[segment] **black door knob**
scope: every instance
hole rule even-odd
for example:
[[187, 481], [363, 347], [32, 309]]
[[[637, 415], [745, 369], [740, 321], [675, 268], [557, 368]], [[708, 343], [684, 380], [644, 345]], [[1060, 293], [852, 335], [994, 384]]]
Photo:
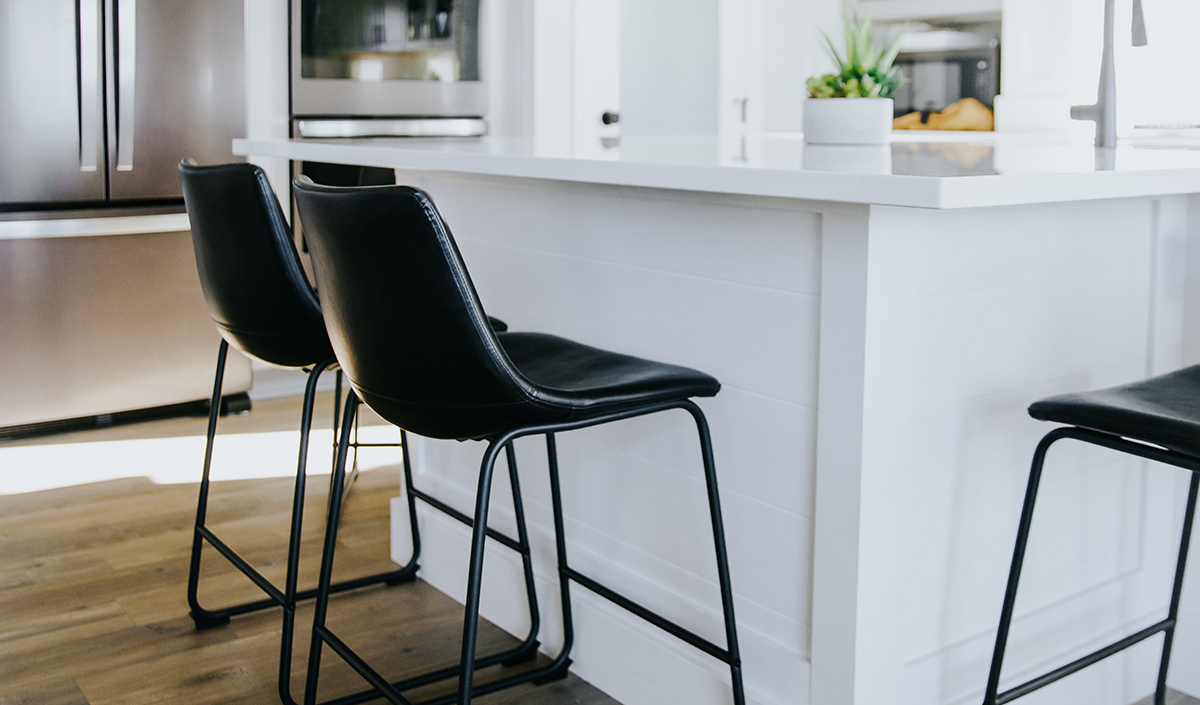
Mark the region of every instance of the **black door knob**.
[[618, 113], [610, 111], [606, 111], [601, 115], [601, 120], [604, 125], [610, 125], [618, 123], [620, 118]]

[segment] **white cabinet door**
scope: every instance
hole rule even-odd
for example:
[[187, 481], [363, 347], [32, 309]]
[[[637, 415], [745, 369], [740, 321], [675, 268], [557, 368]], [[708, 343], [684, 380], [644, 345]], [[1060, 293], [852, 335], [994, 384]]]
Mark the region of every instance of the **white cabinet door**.
[[[620, 133], [619, 122], [612, 122], [613, 116], [619, 116], [620, 103], [621, 43], [621, 0], [576, 0], [574, 10], [574, 46], [573, 135], [575, 156], [597, 158], [615, 158], [617, 139]], [[604, 121], [607, 113], [609, 122]]]

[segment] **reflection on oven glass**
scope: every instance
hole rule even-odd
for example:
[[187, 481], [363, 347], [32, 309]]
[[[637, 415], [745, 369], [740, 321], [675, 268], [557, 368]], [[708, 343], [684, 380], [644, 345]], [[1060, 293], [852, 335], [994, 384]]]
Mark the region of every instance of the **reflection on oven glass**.
[[477, 0], [302, 0], [301, 73], [304, 78], [350, 79], [369, 82], [391, 80], [450, 81], [478, 80], [477, 62], [462, 60], [466, 52], [473, 51], [477, 40]]

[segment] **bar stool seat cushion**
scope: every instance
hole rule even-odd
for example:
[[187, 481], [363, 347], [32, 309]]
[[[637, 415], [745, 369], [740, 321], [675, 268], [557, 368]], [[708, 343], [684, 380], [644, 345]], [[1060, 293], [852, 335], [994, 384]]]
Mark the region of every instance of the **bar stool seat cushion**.
[[[527, 424], [585, 420], [632, 407], [696, 397], [714, 397], [721, 385], [715, 378], [690, 368], [652, 361], [596, 348], [548, 334], [496, 331], [495, 335], [512, 370], [521, 378], [522, 395], [499, 403], [432, 405], [415, 403], [377, 392], [350, 379], [366, 403], [385, 419], [430, 437], [438, 438], [481, 439], [501, 433], [514, 426], [514, 420]], [[414, 407], [420, 407], [420, 420], [414, 418]]]
[[1200, 364], [1145, 380], [1100, 390], [1061, 395], [1041, 400], [1029, 406], [1029, 413], [1035, 419], [1072, 425], [1150, 443], [1200, 458]]
[[720, 389], [719, 381], [707, 374], [685, 367], [656, 362], [596, 348], [556, 336], [539, 333], [517, 332], [497, 334], [499, 341], [516, 368], [534, 385], [534, 396], [549, 404], [564, 407], [572, 418], [582, 419], [628, 407], [689, 398], [714, 396]]

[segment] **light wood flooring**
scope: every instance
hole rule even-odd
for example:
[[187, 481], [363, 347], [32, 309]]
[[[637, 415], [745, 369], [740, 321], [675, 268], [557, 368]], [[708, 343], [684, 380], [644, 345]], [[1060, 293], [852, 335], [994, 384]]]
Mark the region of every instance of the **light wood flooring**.
[[[280, 625], [278, 609], [235, 618], [229, 625], [197, 632], [186, 612], [186, 580], [196, 493], [196, 484], [155, 484], [144, 478], [131, 478], [4, 496], [4, 473], [21, 473], [23, 468], [0, 465], [0, 705], [270, 704], [279, 702], [276, 687]], [[392, 588], [374, 587], [335, 597], [328, 624], [384, 674], [398, 678], [457, 661], [462, 608], [430, 586], [420, 582]], [[282, 584], [292, 479], [276, 478], [213, 482], [209, 525], [278, 584]], [[338, 576], [363, 575], [393, 568], [387, 557], [388, 499], [396, 494], [396, 467], [363, 472], [345, 505], [337, 565]], [[528, 685], [477, 699], [480, 705], [616, 705], [614, 701], [572, 674], [567, 680], [538, 688]], [[4, 444], [0, 448], [100, 441], [148, 439], [203, 435], [205, 419], [176, 419]], [[205, 552], [201, 601], [213, 607], [262, 595], [239, 573], [210, 549]], [[298, 399], [258, 402], [251, 414], [221, 420], [221, 433], [257, 433], [295, 429]], [[309, 483], [301, 586], [314, 584], [324, 517], [325, 476], [315, 475]], [[326, 649], [321, 678], [321, 700], [359, 691], [365, 684]], [[311, 609], [300, 608], [292, 693], [300, 697]], [[516, 640], [486, 623], [481, 631], [480, 653], [509, 646]], [[318, 426], [329, 427], [329, 394], [318, 405]], [[1172, 691], [1168, 705], [1200, 705], [1200, 701]], [[200, 457], [163, 459], [193, 467], [198, 478]], [[364, 424], [381, 424], [367, 414]], [[1136, 705], [1153, 705], [1149, 697]]]
[[[0, 705], [262, 704], [279, 702], [276, 687], [280, 622], [278, 609], [234, 618], [230, 625], [197, 631], [187, 615], [186, 580], [196, 494], [196, 484], [155, 484], [144, 478], [130, 478], [0, 497]], [[462, 608], [429, 585], [420, 582], [394, 587], [371, 587], [333, 598], [329, 626], [384, 674], [398, 678], [457, 661]], [[277, 584], [282, 584], [292, 482], [290, 478], [213, 482], [209, 525]], [[396, 468], [364, 471], [345, 504], [336, 571], [346, 577], [388, 570], [388, 499], [396, 494]], [[544, 687], [524, 686], [478, 699], [481, 705], [514, 703], [608, 705], [616, 702], [574, 676]], [[200, 600], [211, 608], [263, 595], [211, 548], [205, 554]], [[153, 438], [203, 434], [204, 419], [180, 419], [19, 442], [23, 446], [99, 440]], [[250, 414], [222, 420], [222, 433], [248, 433], [295, 428], [298, 399], [260, 402]], [[325, 476], [315, 476], [309, 484], [301, 587], [314, 584], [324, 517]], [[358, 691], [366, 684], [326, 648], [320, 687], [321, 700]], [[311, 609], [300, 609], [292, 694], [301, 695]], [[516, 640], [486, 623], [481, 630], [480, 654], [512, 644]], [[166, 462], [194, 464], [198, 478], [201, 458], [164, 458]], [[328, 417], [328, 398], [321, 401], [319, 417]], [[0, 473], [20, 473], [22, 468], [0, 467]]]

